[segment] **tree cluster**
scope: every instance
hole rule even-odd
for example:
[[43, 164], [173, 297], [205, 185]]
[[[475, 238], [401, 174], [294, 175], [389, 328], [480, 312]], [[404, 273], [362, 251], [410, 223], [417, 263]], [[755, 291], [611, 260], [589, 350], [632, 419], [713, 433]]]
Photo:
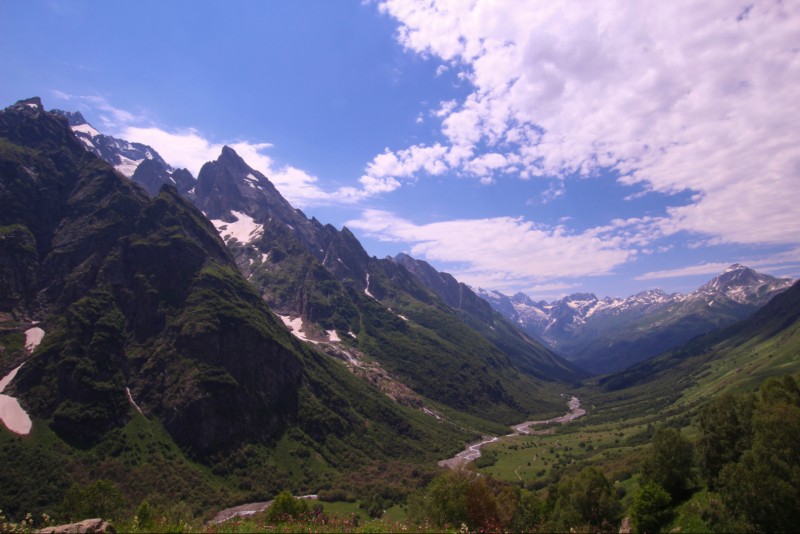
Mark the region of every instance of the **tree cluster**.
[[795, 377], [787, 375], [779, 379], [771, 379], [764, 383], [756, 395], [723, 395], [713, 400], [701, 415], [700, 424], [703, 433], [698, 445], [701, 470], [710, 488], [717, 490], [727, 508], [727, 524], [723, 522], [717, 527], [724, 529], [731, 525], [768, 532], [793, 532], [800, 526], [800, 429], [800, 388]]

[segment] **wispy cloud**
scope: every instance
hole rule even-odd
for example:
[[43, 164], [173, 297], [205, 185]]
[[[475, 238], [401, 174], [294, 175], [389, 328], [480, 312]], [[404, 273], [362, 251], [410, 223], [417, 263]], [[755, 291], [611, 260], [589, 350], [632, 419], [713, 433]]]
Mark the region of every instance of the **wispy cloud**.
[[725, 270], [731, 264], [722, 262], [715, 263], [707, 263], [668, 270], [654, 271], [646, 273], [635, 278], [637, 280], [651, 280], [699, 275], [715, 275]]
[[470, 285], [502, 290], [531, 286], [532, 282], [553, 283], [554, 279], [565, 279], [609, 274], [618, 266], [634, 259], [638, 252], [618, 228], [609, 227], [599, 228], [580, 233], [572, 233], [563, 228], [539, 225], [521, 218], [505, 217], [455, 220], [422, 224], [416, 224], [390, 212], [378, 210], [365, 210], [360, 218], [346, 222], [347, 226], [363, 231], [366, 235], [380, 240], [409, 244], [411, 255], [429, 260], [454, 264], [457, 268], [450, 270], [458, 279]]
[[[800, 162], [798, 146], [800, 55], [796, 42], [800, 15], [787, 4], [765, 0], [748, 2], [747, 16], [742, 18], [743, 4], [727, 0], [652, 2], [607, 1], [580, 8], [549, 0], [475, 0], [471, 2], [405, 0], [382, 0], [379, 8], [399, 21], [398, 40], [411, 51], [465, 73], [474, 90], [463, 100], [442, 102], [434, 116], [441, 120], [442, 149], [433, 154], [451, 172], [483, 179], [486, 175], [482, 160], [486, 152], [500, 154], [519, 177], [589, 175], [604, 167], [617, 170], [626, 184], [640, 183], [649, 191], [672, 193], [689, 190], [696, 193], [691, 204], [672, 208], [661, 222], [663, 233], [692, 232], [722, 243], [800, 243], [800, 181], [796, 180]], [[428, 168], [418, 165], [412, 172], [425, 173]]]
[[733, 263], [737, 263], [766, 272], [784, 271], [788, 269], [795, 269], [800, 266], [800, 249], [795, 249], [758, 257], [748, 257], [738, 258], [729, 262], [716, 262], [704, 263], [666, 270], [653, 271], [637, 276], [635, 280], [650, 280], [676, 278], [687, 276], [706, 275], [716, 275], [723, 271]]
[[56, 98], [76, 104], [80, 110], [93, 109], [98, 111], [101, 124], [95, 125], [108, 131], [115, 131], [126, 125], [135, 124], [141, 124], [146, 122], [146, 118], [141, 114], [135, 114], [125, 110], [112, 106], [105, 97], [98, 95], [73, 95], [57, 90], [50, 91]]

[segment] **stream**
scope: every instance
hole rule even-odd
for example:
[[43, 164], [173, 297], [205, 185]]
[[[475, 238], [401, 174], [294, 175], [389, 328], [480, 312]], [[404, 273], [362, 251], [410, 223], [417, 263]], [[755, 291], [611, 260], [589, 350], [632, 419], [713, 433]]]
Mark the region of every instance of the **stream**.
[[523, 422], [512, 427], [514, 432], [501, 437], [493, 436], [484, 436], [483, 440], [472, 444], [468, 445], [466, 449], [460, 452], [454, 457], [438, 462], [438, 466], [447, 467], [454, 469], [458, 469], [473, 461], [481, 456], [480, 449], [487, 444], [496, 442], [503, 439], [524, 434], [534, 434], [540, 432], [531, 428], [536, 426], [557, 423], [562, 424], [566, 424], [584, 415], [587, 411], [580, 407], [580, 399], [572, 395], [568, 403], [569, 411], [563, 415], [558, 417], [546, 420], [536, 420]]
[[[493, 443], [506, 438], [526, 434], [533, 434], [546, 431], [536, 431], [531, 427], [555, 423], [566, 424], [584, 415], [586, 411], [580, 407], [580, 399], [572, 395], [568, 403], [569, 411], [563, 415], [552, 419], [528, 421], [519, 424], [512, 427], [514, 432], [503, 437], [491, 436], [485, 436], [482, 441], [468, 445], [466, 449], [452, 458], [440, 461], [438, 465], [455, 469], [460, 468], [480, 457], [480, 450], [485, 444]], [[235, 517], [247, 516], [264, 511], [271, 505], [272, 501], [248, 503], [220, 511], [208, 524], [219, 524]], [[316, 499], [317, 495], [305, 495], [297, 498], [308, 499]]]

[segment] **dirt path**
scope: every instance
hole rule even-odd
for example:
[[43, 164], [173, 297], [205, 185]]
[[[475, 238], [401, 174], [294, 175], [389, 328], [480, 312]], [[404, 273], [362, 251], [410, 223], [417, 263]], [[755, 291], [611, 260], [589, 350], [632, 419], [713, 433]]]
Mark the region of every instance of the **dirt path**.
[[490, 436], [484, 436], [482, 441], [471, 444], [463, 451], [451, 458], [438, 462], [439, 466], [446, 467], [453, 469], [460, 469], [470, 462], [480, 457], [480, 449], [485, 445], [503, 439], [524, 434], [526, 435], [547, 433], [551, 433], [553, 429], [537, 431], [530, 428], [536, 426], [556, 423], [561, 424], [566, 424], [584, 415], [586, 411], [580, 407], [580, 399], [572, 395], [568, 403], [569, 411], [562, 416], [546, 420], [542, 420], [528, 421], [514, 426], [512, 433], [502, 437]]

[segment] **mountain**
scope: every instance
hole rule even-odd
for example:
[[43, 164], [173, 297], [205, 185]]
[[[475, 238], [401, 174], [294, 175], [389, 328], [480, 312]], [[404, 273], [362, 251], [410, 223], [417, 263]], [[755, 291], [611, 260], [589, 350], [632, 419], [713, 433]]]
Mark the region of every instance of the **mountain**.
[[[613, 393], [625, 389], [628, 396], [634, 396], [636, 391], [649, 399], [684, 397], [686, 402], [700, 404], [726, 390], [743, 390], [756, 387], [767, 378], [797, 372], [800, 363], [800, 282], [796, 282], [786, 290], [779, 293], [747, 319], [696, 338], [678, 347], [621, 371], [599, 378], [598, 385]], [[730, 275], [730, 270], [722, 275], [729, 279], [742, 273]], [[716, 279], [704, 287], [713, 285]]]
[[644, 291], [626, 298], [599, 298], [593, 294], [578, 293], [550, 303], [533, 301], [521, 292], [510, 298], [498, 292], [477, 290], [478, 294], [507, 318], [519, 325], [530, 335], [544, 342], [555, 351], [584, 368], [596, 373], [610, 372], [621, 369], [677, 346], [693, 337], [733, 323], [749, 316], [774, 296], [789, 287], [793, 281], [759, 273], [739, 264], [735, 264], [697, 290], [687, 295], [665, 293], [659, 289]]
[[[527, 412], [557, 410], [558, 402], [543, 400], [555, 392], [543, 393], [556, 381], [573, 382], [586, 374], [504, 324], [499, 333], [485, 324], [469, 324], [413, 277], [390, 261], [370, 258], [350, 231], [323, 224], [291, 206], [264, 175], [248, 166], [232, 148], [225, 146], [217, 160], [204, 165], [196, 180], [175, 181], [180, 171], [166, 171], [159, 155], [149, 147], [135, 156], [143, 156], [131, 178], [151, 192], [168, 179], [210, 219], [233, 252], [242, 273], [259, 288], [270, 306], [279, 313], [298, 339], [313, 342], [325, 341], [325, 350], [346, 362], [360, 361], [353, 370], [392, 395], [429, 410], [417, 396], [422, 395], [457, 409], [497, 419], [499, 413], [510, 423]], [[378, 295], [387, 282], [394, 299], [420, 301], [439, 309], [427, 318], [425, 335], [399, 328], [397, 322], [410, 318], [398, 310], [396, 303], [377, 311], [368, 309], [379, 299], [366, 297]], [[85, 121], [79, 115], [60, 112], [78, 126], [76, 134], [82, 142], [103, 139], [97, 131], [83, 132]], [[108, 150], [99, 154], [111, 164], [133, 155]], [[415, 354], [424, 373], [408, 365], [407, 354]], [[365, 313], [372, 326], [368, 335], [359, 320]], [[124, 147], [134, 144], [116, 140], [103, 146]], [[468, 361], [455, 372], [449, 368], [457, 365], [460, 358]], [[531, 384], [518, 372], [545, 383]], [[484, 374], [487, 359], [495, 370]], [[494, 373], [509, 375], [500, 380]], [[465, 373], [471, 376], [465, 381], [460, 379]], [[368, 304], [356, 302], [367, 298]]]
[[85, 120], [81, 113], [52, 109], [52, 113], [66, 118], [74, 134], [88, 150], [107, 162], [124, 175], [143, 185], [151, 196], [157, 195], [161, 186], [167, 184], [175, 186], [182, 195], [188, 194], [194, 186], [194, 177], [185, 169], [173, 169], [152, 147], [139, 143], [133, 143], [110, 136], [101, 133]]
[[122, 487], [133, 505], [152, 493], [198, 504], [270, 496], [283, 488], [310, 490], [331, 481], [336, 473], [386, 459], [417, 463], [458, 449], [472, 435], [421, 411], [404, 407], [375, 387], [348, 372], [343, 364], [291, 335], [241, 273], [213, 225], [173, 187], [166, 184], [154, 198], [85, 148], [62, 117], [45, 111], [38, 97], [16, 103], [0, 112], [0, 206], [0, 374], [17, 373], [4, 384], [3, 397], [12, 396], [33, 421], [29, 436], [21, 440], [0, 424], [0, 498], [5, 510], [33, 512], [60, 502], [70, 483], [108, 477]]
[[449, 273], [439, 272], [426, 262], [402, 253], [390, 259], [404, 267], [410, 272], [425, 286], [434, 292], [452, 308], [458, 312], [462, 320], [510, 356], [516, 365], [525, 371], [541, 378], [559, 378], [563, 380], [572, 380], [586, 375], [583, 370], [543, 347], [540, 343], [526, 335], [465, 284], [459, 282]]
[[[260, 290], [263, 297], [301, 339], [316, 343], [348, 363], [355, 372], [366, 375], [390, 389], [408, 387], [417, 395], [457, 410], [484, 417], [511, 422], [527, 411], [557, 410], [557, 399], [548, 400], [558, 382], [578, 380], [583, 374], [531, 340], [513, 332], [514, 342], [499, 342], [484, 321], [479, 329], [411, 274], [405, 266], [390, 259], [371, 258], [350, 231], [323, 224], [289, 205], [264, 175], [248, 166], [230, 147], [224, 147], [218, 159], [203, 166], [198, 176], [194, 202], [205, 212], [227, 242], [246, 278]], [[482, 312], [490, 319], [492, 312], [487, 305]]]

